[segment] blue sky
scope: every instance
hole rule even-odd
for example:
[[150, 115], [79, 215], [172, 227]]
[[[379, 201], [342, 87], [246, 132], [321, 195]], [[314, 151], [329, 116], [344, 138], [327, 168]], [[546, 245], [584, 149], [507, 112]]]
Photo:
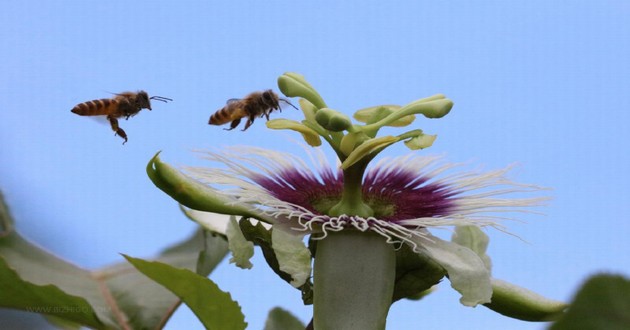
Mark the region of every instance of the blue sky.
[[[331, 107], [346, 113], [375, 104], [402, 104], [441, 92], [456, 102], [452, 112], [441, 120], [416, 119], [415, 127], [440, 135], [433, 147], [421, 153], [445, 155], [447, 159], [495, 169], [519, 162], [512, 176], [515, 180], [553, 188], [548, 206], [538, 209], [546, 215], [520, 214], [523, 223], [508, 223], [510, 231], [527, 241], [489, 230], [494, 276], [529, 288], [554, 299], [568, 300], [587, 275], [603, 271], [630, 275], [630, 225], [628, 221], [630, 114], [630, 5], [625, 1], [469, 1], [398, 3], [379, 1], [348, 2], [324, 1], [304, 3], [272, 1], [259, 2], [159, 1], [119, 1], [11, 2], [0, 10], [0, 142], [0, 185], [18, 222], [17, 227], [25, 236], [60, 256], [88, 269], [123, 260], [118, 253], [147, 257], [190, 234], [195, 226], [182, 217], [175, 202], [154, 187], [143, 170], [150, 157], [160, 149], [164, 160], [175, 165], [202, 164], [190, 150], [242, 144], [299, 152], [300, 146], [286, 142], [291, 133], [270, 131], [258, 122], [245, 132], [224, 130], [207, 124], [208, 117], [230, 98], [241, 97], [252, 91], [276, 87], [276, 77], [289, 70], [305, 75]], [[444, 282], [438, 291], [420, 302], [399, 302], [391, 309], [388, 329], [544, 329], [544, 324], [511, 320], [481, 307], [472, 309], [459, 305], [457, 294]], [[253, 271], [244, 271], [224, 262], [210, 277], [242, 304], [251, 329], [262, 329], [267, 311], [276, 305], [290, 310], [307, 322], [312, 310], [301, 306], [299, 294], [270, 271], [258, 253]], [[175, 100], [168, 104], [154, 102], [153, 109], [121, 123], [130, 138], [126, 145], [105, 125], [69, 112], [78, 102], [107, 97], [112, 92], [140, 89]], [[202, 328], [183, 306], [166, 329]], [[287, 109], [281, 115], [297, 120], [300, 113]], [[388, 149], [390, 156], [408, 152], [403, 147]]]

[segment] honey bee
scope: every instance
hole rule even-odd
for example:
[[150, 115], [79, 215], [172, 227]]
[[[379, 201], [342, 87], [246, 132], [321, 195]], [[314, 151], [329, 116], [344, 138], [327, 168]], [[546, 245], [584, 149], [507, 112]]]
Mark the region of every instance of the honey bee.
[[116, 94], [114, 98], [94, 100], [81, 103], [72, 108], [70, 112], [83, 116], [92, 116], [105, 115], [109, 122], [113, 131], [124, 140], [123, 145], [128, 141], [125, 131], [118, 126], [118, 118], [125, 117], [126, 120], [134, 116], [143, 109], [151, 110], [150, 99], [165, 102], [173, 100], [165, 97], [157, 96], [149, 97], [145, 91], [139, 91], [137, 92], [124, 92]]
[[217, 111], [209, 118], [209, 125], [223, 125], [231, 121], [230, 128], [223, 128], [226, 130], [232, 130], [238, 126], [242, 118], [248, 118], [243, 131], [247, 130], [253, 123], [256, 117], [264, 117], [269, 121], [269, 114], [275, 110], [281, 111], [279, 102], [282, 101], [297, 109], [295, 106], [285, 99], [281, 98], [271, 90], [267, 90], [262, 92], [254, 92], [241, 99], [232, 99], [228, 100], [226, 105], [221, 109]]

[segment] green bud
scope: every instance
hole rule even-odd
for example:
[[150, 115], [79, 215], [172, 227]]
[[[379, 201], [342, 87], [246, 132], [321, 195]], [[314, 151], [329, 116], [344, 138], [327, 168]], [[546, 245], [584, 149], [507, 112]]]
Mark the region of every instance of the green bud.
[[327, 130], [335, 132], [340, 132], [346, 130], [352, 126], [352, 123], [349, 117], [339, 112], [332, 109], [326, 108], [322, 108], [317, 111], [315, 118], [317, 123]]
[[306, 99], [318, 108], [323, 108], [327, 107], [322, 98], [314, 88], [306, 81], [302, 75], [295, 73], [287, 72], [278, 78], [278, 84], [279, 88], [283, 94], [289, 97], [300, 97]]

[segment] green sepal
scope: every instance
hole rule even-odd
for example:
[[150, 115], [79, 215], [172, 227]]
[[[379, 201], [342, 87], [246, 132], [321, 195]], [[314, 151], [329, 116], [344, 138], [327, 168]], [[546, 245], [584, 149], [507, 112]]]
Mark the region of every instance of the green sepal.
[[484, 306], [503, 315], [520, 320], [531, 321], [548, 321], [556, 319], [562, 315], [567, 306], [565, 303], [549, 299], [529, 290], [497, 279], [491, 279], [493, 293], [490, 303], [483, 304]]
[[150, 160], [146, 168], [147, 173], [152, 182], [161, 190], [181, 204], [185, 206], [196, 210], [217, 213], [250, 217], [266, 221], [270, 221], [267, 217], [253, 208], [238, 202], [216, 190], [202, 184], [188, 177], [172, 167], [160, 161], [159, 152]]
[[278, 78], [278, 86], [283, 94], [289, 97], [300, 97], [307, 100], [319, 109], [327, 107], [319, 93], [306, 81], [302, 75], [296, 73], [288, 72]]
[[316, 147], [321, 145], [321, 140], [319, 135], [312, 129], [296, 121], [285, 119], [273, 119], [266, 122], [267, 128], [274, 129], [289, 129], [297, 132], [301, 134], [307, 144], [311, 146]]
[[402, 244], [400, 248], [396, 251], [396, 278], [392, 302], [395, 302], [401, 299], [407, 299], [418, 300], [430, 293], [435, 285], [438, 284], [447, 273], [439, 264], [422, 254], [415, 253], [408, 245]]

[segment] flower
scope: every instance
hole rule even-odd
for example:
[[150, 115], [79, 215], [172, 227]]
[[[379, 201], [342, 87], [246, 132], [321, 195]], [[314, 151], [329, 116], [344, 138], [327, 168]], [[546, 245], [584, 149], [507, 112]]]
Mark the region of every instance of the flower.
[[[222, 186], [231, 188], [218, 190], [222, 196], [229, 196], [229, 205], [247, 207], [258, 218], [297, 235], [318, 234], [317, 239], [323, 239], [330, 232], [352, 229], [363, 232], [371, 231], [385, 237], [388, 243], [403, 243], [409, 245], [414, 252], [424, 254], [446, 269], [453, 287], [463, 294], [462, 303], [470, 306], [489, 302], [492, 293], [489, 269], [478, 255], [461, 245], [443, 240], [431, 234], [429, 229], [459, 226], [493, 227], [506, 232], [502, 223], [507, 217], [492, 214], [516, 211], [541, 204], [546, 198], [504, 198], [510, 193], [539, 191], [541, 187], [516, 183], [505, 177], [510, 168], [486, 172], [476, 171], [454, 172], [465, 165], [447, 163], [439, 156], [407, 156], [383, 159], [367, 171], [362, 186], [364, 200], [375, 212], [374, 216], [366, 217], [348, 215], [328, 216], [325, 211], [340, 198], [343, 190], [343, 172], [330, 166], [321, 151], [311, 154], [314, 164], [310, 166], [300, 158], [286, 153], [254, 147], [227, 147], [221, 152], [205, 152], [202, 157], [221, 166], [214, 167], [185, 167], [185, 172], [192, 178], [215, 189]], [[223, 218], [192, 211], [188, 214], [207, 226], [217, 226]]]
[[[300, 74], [286, 73], [278, 79], [280, 90], [288, 97], [298, 97], [305, 119], [300, 122], [277, 118], [266, 123], [269, 128], [293, 130], [300, 133], [308, 145], [318, 148], [325, 140], [338, 157], [338, 167], [331, 166], [321, 150], [310, 152], [311, 166], [300, 158], [286, 153], [254, 147], [231, 147], [204, 153], [204, 158], [219, 165], [215, 167], [185, 167], [186, 175], [161, 162], [157, 154], [149, 164], [146, 171], [157, 186], [189, 209], [187, 215], [210, 230], [226, 235], [233, 254], [232, 261], [242, 268], [249, 268], [254, 242], [262, 247], [269, 264], [279, 275], [304, 292], [310, 287], [311, 259], [315, 259], [314, 272], [314, 323], [316, 327], [336, 329], [352, 327], [363, 329], [382, 329], [392, 301], [425, 293], [445, 275], [461, 296], [460, 302], [468, 307], [483, 304], [503, 314], [524, 319], [541, 319], [561, 312], [565, 305], [518, 292], [525, 292], [491, 279], [490, 259], [485, 253], [489, 238], [479, 229], [489, 227], [507, 231], [502, 222], [510, 219], [511, 212], [530, 212], [528, 208], [542, 204], [546, 197], [506, 198], [509, 194], [538, 192], [539, 186], [516, 183], [506, 177], [511, 167], [492, 171], [456, 171], [464, 165], [447, 163], [441, 157], [412, 155], [382, 159], [371, 167], [370, 162], [389, 146], [401, 141], [412, 151], [431, 147], [437, 136], [415, 129], [396, 135], [376, 136], [383, 126], [402, 127], [410, 125], [418, 114], [431, 118], [441, 118], [450, 112], [454, 102], [439, 94], [412, 102], [404, 106], [384, 105], [361, 109], [353, 117], [364, 124], [353, 124], [349, 117], [328, 107], [319, 94]], [[433, 235], [431, 229], [453, 228], [455, 234], [450, 242]], [[313, 257], [301, 241], [306, 234], [316, 243], [316, 253]], [[270, 230], [244, 219], [253, 219], [272, 226]], [[417, 272], [411, 280], [398, 276], [402, 273]]]

